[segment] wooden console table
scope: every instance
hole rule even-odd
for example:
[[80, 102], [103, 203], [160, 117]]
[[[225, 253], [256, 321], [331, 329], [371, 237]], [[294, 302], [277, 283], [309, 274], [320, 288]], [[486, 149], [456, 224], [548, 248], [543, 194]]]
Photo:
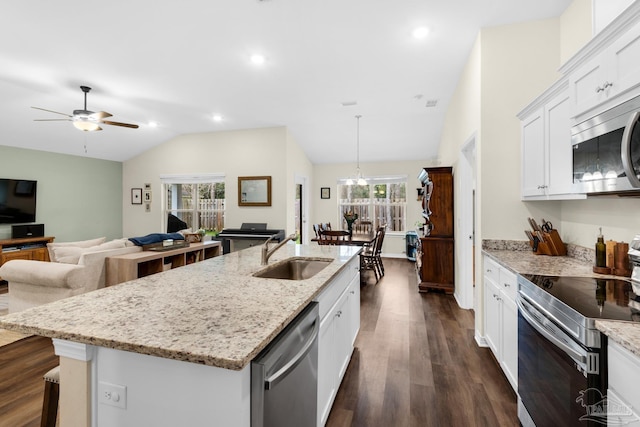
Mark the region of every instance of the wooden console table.
[[15, 239], [10, 239], [0, 240], [0, 265], [10, 260], [19, 259], [46, 261], [50, 261], [46, 244], [54, 242], [54, 237], [48, 237], [35, 237]]
[[106, 286], [110, 286], [164, 271], [166, 269], [175, 268], [196, 262], [212, 258], [221, 254], [221, 243], [218, 241], [206, 241], [202, 242], [192, 243], [186, 247], [161, 251], [146, 251], [138, 252], [106, 258]]

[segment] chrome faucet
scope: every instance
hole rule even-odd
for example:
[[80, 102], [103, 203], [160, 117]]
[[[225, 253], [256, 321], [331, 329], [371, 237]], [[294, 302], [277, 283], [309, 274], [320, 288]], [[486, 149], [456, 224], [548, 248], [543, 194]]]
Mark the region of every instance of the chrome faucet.
[[276, 251], [286, 243], [290, 240], [294, 240], [297, 238], [297, 234], [292, 234], [280, 242], [274, 247], [269, 251], [268, 243], [275, 238], [276, 235], [271, 236], [262, 246], [261, 259], [261, 265], [268, 265], [268, 260], [271, 256]]

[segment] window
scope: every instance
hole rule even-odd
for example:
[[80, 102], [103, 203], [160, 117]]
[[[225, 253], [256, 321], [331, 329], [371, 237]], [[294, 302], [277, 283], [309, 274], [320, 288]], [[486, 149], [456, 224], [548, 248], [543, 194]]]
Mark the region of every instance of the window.
[[162, 177], [164, 199], [163, 201], [164, 211], [163, 219], [166, 225], [167, 215], [172, 214], [184, 221], [193, 231], [201, 228], [207, 230], [222, 230], [224, 226], [225, 202], [225, 188], [224, 175], [218, 174], [196, 176], [185, 176], [175, 175]]
[[406, 192], [407, 176], [394, 176], [392, 177], [366, 177], [368, 185], [346, 185], [346, 179], [338, 180], [338, 214], [344, 230], [348, 228], [343, 216], [345, 212], [352, 211], [358, 214], [358, 220], [371, 221], [374, 228], [386, 224], [388, 232], [404, 232], [406, 228]]

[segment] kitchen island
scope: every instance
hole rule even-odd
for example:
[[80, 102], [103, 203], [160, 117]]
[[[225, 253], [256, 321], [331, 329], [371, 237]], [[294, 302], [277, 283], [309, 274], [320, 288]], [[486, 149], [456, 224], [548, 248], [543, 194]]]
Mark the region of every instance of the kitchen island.
[[[53, 338], [56, 351], [61, 360], [61, 426], [194, 425], [248, 426], [250, 418], [250, 361], [263, 349], [312, 301], [322, 299], [323, 290], [334, 283], [357, 274], [357, 258], [360, 248], [347, 246], [310, 246], [286, 244], [271, 257], [270, 264], [293, 257], [333, 259], [330, 264], [310, 279], [297, 281], [259, 278], [252, 275], [263, 268], [260, 264], [260, 247], [251, 248], [9, 315], [0, 320], [0, 328]], [[321, 315], [329, 310], [320, 304]]]

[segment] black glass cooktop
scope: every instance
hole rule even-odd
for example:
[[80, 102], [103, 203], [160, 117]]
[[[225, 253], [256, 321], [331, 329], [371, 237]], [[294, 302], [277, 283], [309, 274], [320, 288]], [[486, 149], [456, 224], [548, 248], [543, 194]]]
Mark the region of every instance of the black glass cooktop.
[[582, 277], [567, 277], [536, 275], [526, 274], [522, 276], [583, 316], [593, 319], [619, 320], [640, 322], [640, 297], [634, 293], [631, 283], [625, 280], [588, 278]]

